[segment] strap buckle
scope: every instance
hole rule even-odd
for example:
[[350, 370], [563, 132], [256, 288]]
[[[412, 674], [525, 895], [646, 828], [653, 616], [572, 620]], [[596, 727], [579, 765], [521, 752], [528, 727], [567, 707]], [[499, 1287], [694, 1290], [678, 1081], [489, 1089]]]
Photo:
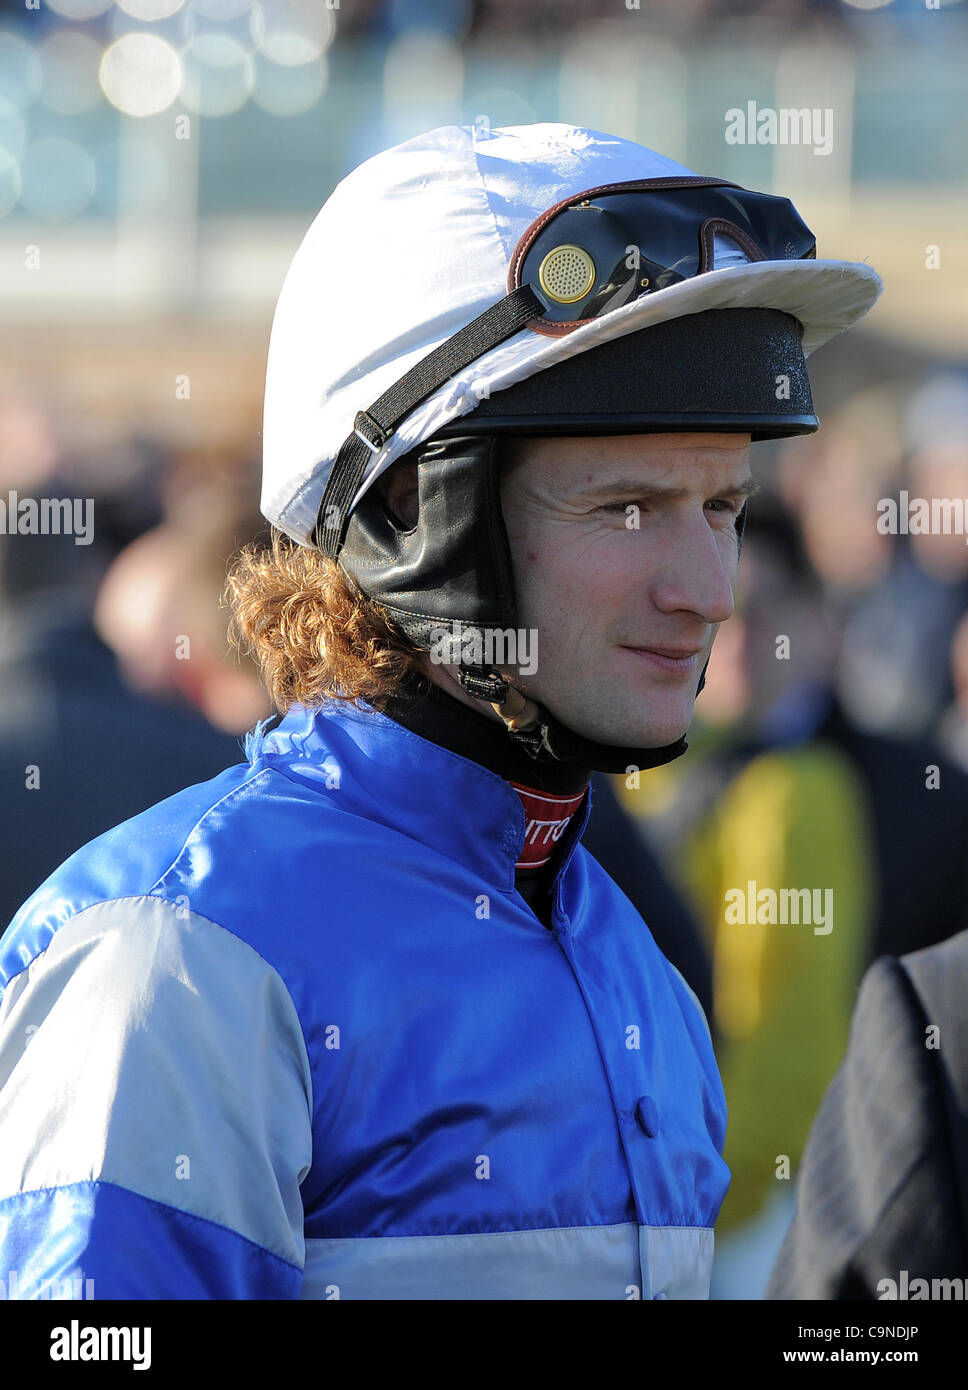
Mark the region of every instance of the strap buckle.
[[[380, 452], [386, 443], [392, 431], [386, 431], [366, 410], [362, 410], [357, 413], [354, 422], [354, 434], [375, 454]], [[363, 426], [368, 426], [371, 433], [378, 439], [376, 443], [369, 437], [361, 431]]]
[[458, 668], [458, 680], [461, 686], [475, 698], [491, 702], [503, 703], [508, 698], [509, 686], [507, 680], [498, 673], [487, 668], [463, 662]]

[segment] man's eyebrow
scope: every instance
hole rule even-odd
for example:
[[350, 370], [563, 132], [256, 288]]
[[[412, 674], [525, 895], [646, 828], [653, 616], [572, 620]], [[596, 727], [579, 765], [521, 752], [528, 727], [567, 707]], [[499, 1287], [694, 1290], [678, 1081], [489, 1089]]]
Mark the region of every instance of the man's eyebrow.
[[[690, 495], [690, 489], [645, 482], [641, 479], [622, 478], [594, 484], [581, 490], [578, 495], [585, 499], [611, 495], [620, 493], [645, 498], [679, 499]], [[740, 482], [711, 490], [711, 494], [720, 497], [750, 497], [760, 491], [761, 484], [751, 476]]]

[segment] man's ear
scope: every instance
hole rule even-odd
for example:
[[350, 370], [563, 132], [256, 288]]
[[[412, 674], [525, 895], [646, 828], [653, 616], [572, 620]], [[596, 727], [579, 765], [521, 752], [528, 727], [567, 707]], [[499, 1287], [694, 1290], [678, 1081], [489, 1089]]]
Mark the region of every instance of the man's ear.
[[411, 529], [417, 524], [419, 508], [417, 472], [417, 462], [413, 459], [406, 459], [393, 464], [378, 482], [386, 502], [400, 523], [407, 529]]

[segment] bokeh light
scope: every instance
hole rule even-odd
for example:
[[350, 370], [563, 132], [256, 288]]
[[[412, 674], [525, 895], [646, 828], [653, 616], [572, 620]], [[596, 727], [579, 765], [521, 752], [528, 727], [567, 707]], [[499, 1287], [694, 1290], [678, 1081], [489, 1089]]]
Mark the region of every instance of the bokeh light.
[[192, 10], [206, 19], [216, 22], [224, 22], [237, 19], [249, 12], [252, 7], [252, 0], [191, 0], [191, 6]]
[[5, 97], [0, 96], [0, 148], [6, 151], [16, 162], [22, 157], [26, 139], [26, 124], [18, 108]]
[[93, 161], [86, 151], [73, 141], [58, 137], [45, 137], [27, 147], [22, 163], [20, 201], [27, 211], [35, 216], [53, 221], [65, 220], [83, 211], [91, 201], [95, 186], [95, 170]]
[[102, 15], [110, 9], [113, 0], [46, 0], [46, 7], [65, 18], [77, 22], [82, 22]]
[[129, 15], [143, 22], [152, 22], [167, 18], [182, 8], [186, 0], [116, 0], [118, 7]]
[[70, 30], [60, 30], [47, 35], [37, 47], [41, 66], [41, 100], [51, 110], [63, 115], [75, 115], [93, 109], [103, 99], [98, 79], [98, 72], [102, 49], [94, 39], [86, 34]]
[[102, 88], [109, 101], [125, 114], [138, 117], [156, 114], [168, 108], [179, 94], [184, 79], [181, 60], [173, 48], [161, 38], [147, 33], [139, 32], [125, 35], [111, 44], [104, 54], [99, 73]]
[[252, 7], [251, 30], [253, 42], [267, 58], [284, 66], [296, 66], [310, 62], [320, 57], [333, 41], [336, 29], [335, 14], [323, 4], [309, 0], [262, 0]]
[[154, 37], [162, 40], [179, 53], [194, 36], [197, 30], [197, 20], [194, 11], [183, 2], [152, 20], [150, 30], [146, 31], [144, 27], [145, 22], [119, 6], [115, 6], [107, 18], [105, 27], [107, 31], [105, 42], [109, 43], [128, 35], [148, 32]]
[[255, 81], [252, 94], [253, 101], [262, 109], [270, 114], [283, 117], [297, 115], [312, 109], [321, 99], [329, 82], [329, 68], [325, 55], [316, 62], [293, 67], [285, 67], [269, 61], [261, 54], [255, 54]]
[[19, 36], [4, 30], [0, 35], [0, 94], [16, 106], [22, 109], [30, 105], [39, 91], [41, 80], [41, 67], [39, 57], [31, 44]]
[[252, 58], [238, 41], [224, 34], [208, 33], [199, 36], [186, 47], [183, 56], [184, 70], [183, 101], [190, 110], [208, 117], [219, 117], [233, 113], [245, 104], [254, 85], [254, 71]]

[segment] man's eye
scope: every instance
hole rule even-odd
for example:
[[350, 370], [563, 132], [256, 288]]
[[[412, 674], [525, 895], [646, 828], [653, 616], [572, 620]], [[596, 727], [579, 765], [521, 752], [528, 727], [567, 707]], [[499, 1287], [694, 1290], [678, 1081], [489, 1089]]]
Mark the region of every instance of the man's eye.
[[[742, 509], [742, 502], [735, 502], [724, 499], [711, 499], [705, 505], [709, 508], [735, 518]], [[617, 514], [621, 513], [627, 515], [634, 509], [640, 512], [644, 509], [641, 503], [630, 502], [615, 502], [599, 506], [598, 510]]]

